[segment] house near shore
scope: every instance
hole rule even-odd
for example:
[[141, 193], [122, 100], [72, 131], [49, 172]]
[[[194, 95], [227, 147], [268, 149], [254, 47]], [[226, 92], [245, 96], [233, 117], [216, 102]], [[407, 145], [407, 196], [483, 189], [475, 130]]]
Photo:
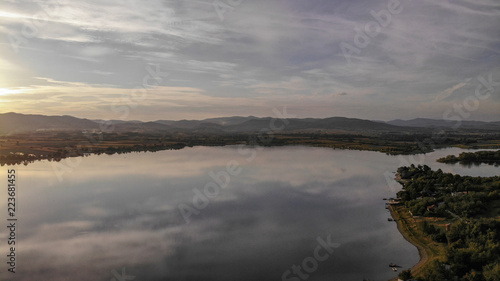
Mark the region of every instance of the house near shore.
[[387, 204], [390, 205], [399, 205], [400, 203], [400, 199], [398, 199], [390, 198], [390, 199]]
[[460, 192], [453, 192], [450, 194], [454, 197], [461, 195], [468, 195], [469, 193], [469, 191], [464, 191]]

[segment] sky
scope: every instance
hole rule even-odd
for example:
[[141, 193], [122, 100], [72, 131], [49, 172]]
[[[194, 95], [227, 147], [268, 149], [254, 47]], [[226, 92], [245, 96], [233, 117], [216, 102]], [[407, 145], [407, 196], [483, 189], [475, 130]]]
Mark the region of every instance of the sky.
[[495, 0], [186, 0], [102, 0], [96, 1], [51, 0], [47, 1], [3, 0], [0, 6], [0, 113], [15, 112], [27, 114], [68, 115], [90, 119], [151, 120], [200, 119], [227, 116], [273, 116], [277, 110], [286, 111], [289, 116], [322, 118], [336, 116], [378, 120], [425, 118], [500, 121], [500, 2]]

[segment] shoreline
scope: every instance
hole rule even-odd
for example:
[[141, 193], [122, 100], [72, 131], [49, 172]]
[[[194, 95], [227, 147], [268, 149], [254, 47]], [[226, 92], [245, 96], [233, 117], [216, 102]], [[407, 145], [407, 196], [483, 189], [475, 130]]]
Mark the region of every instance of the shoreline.
[[[168, 150], [179, 150], [188, 147], [198, 147], [196, 146], [211, 147], [216, 146], [221, 147], [233, 145], [240, 145], [253, 146], [250, 144], [239, 142], [215, 143], [210, 144], [206, 143], [188, 143], [182, 142], [163, 144], [165, 143], [157, 144], [159, 143], [147, 144], [129, 143], [125, 145], [122, 143], [104, 143], [97, 145], [67, 146], [54, 152], [57, 147], [44, 147], [44, 149], [50, 148], [52, 150], [45, 150], [44, 154], [40, 154], [36, 155], [31, 153], [32, 146], [27, 150], [18, 149], [16, 152], [12, 151], [7, 154], [0, 153], [0, 166], [26, 165], [38, 161], [46, 160], [51, 161], [58, 162], [67, 158], [82, 157], [92, 155], [108, 154], [109, 155], [125, 153], [142, 152], [152, 152]], [[297, 143], [281, 143], [277, 144], [264, 145], [268, 147], [296, 146], [313, 147], [318, 147], [334, 149], [347, 150], [369, 151], [383, 153], [390, 155], [416, 155], [429, 153], [434, 151], [423, 151], [416, 153], [390, 153], [384, 149], [371, 147], [364, 148], [352, 147], [339, 147], [328, 145], [320, 145]], [[457, 147], [452, 145], [437, 148], [442, 149]], [[478, 149], [476, 148], [463, 148], [466, 149]], [[485, 149], [493, 149], [491, 148], [482, 148]]]
[[[420, 242], [411, 237], [414, 235], [404, 230], [404, 228], [401, 221], [406, 219], [400, 216], [399, 210], [393, 210], [393, 206], [389, 206], [389, 210], [392, 218], [396, 221], [398, 230], [403, 237], [407, 241], [417, 248], [419, 254], [420, 260], [414, 265], [410, 269], [413, 275], [415, 276], [420, 273], [424, 265], [426, 265], [430, 261], [428, 252], [428, 248]], [[394, 280], [398, 280], [398, 277], [394, 277], [396, 278], [390, 279], [390, 281]]]
[[[311, 133], [286, 133], [269, 135], [264, 139], [257, 133], [213, 134], [197, 134], [193, 135], [181, 134], [172, 135], [131, 132], [127, 133], [85, 134], [77, 132], [60, 132], [48, 134], [37, 133], [8, 136], [0, 136], [0, 165], [8, 165], [27, 164], [40, 160], [59, 161], [66, 158], [84, 156], [95, 154], [105, 154], [126, 153], [140, 151], [154, 151], [176, 149], [181, 149], [185, 147], [202, 146], [224, 146], [231, 145], [266, 146], [295, 146], [322, 147], [334, 149], [369, 151], [374, 151], [391, 155], [413, 155], [429, 153], [441, 148], [458, 147], [464, 149], [500, 149], [500, 139], [477, 142], [472, 145], [464, 145], [458, 142], [452, 143], [440, 144], [433, 147], [420, 147], [416, 141], [409, 141], [404, 138], [387, 140], [384, 134], [375, 135], [371, 134], [360, 135], [355, 133], [342, 132], [335, 134], [318, 135]], [[464, 133], [464, 137], [469, 135]]]

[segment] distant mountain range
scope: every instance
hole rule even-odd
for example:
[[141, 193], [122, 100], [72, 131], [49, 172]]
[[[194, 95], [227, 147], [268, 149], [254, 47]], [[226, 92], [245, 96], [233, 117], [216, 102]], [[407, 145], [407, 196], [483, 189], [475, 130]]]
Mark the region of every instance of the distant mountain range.
[[[393, 132], [419, 132], [437, 128], [451, 129], [456, 123], [444, 120], [440, 120], [420, 118], [409, 120], [394, 120], [386, 122], [341, 117], [321, 118], [296, 118], [272, 121], [270, 117], [262, 118], [251, 116], [246, 117], [235, 116], [231, 117], [213, 118], [201, 120], [182, 120], [178, 121], [162, 120], [151, 122], [112, 120], [115, 132], [136, 132], [193, 133], [218, 134], [229, 133], [258, 132], [264, 129], [279, 129], [288, 132], [315, 132], [319, 130], [327, 132]], [[82, 130], [99, 130], [101, 120], [82, 119], [70, 116], [59, 116], [29, 115], [14, 113], [0, 114], [0, 135], [39, 131]], [[462, 121], [459, 129], [475, 130], [500, 131], [500, 122]]]
[[27, 115], [15, 113], [6, 113], [4, 114], [0, 114], [0, 134], [5, 134], [27, 132], [41, 130], [71, 130], [94, 129], [99, 129], [99, 124], [93, 121], [86, 119], [82, 119], [70, 116], [55, 116], [33, 115]]
[[459, 127], [465, 129], [485, 129], [498, 130], [500, 127], [500, 121], [494, 122], [472, 121], [463, 120], [458, 123], [457, 121], [439, 120], [433, 119], [419, 118], [408, 120], [402, 120], [398, 119], [386, 122], [388, 124], [399, 126], [410, 127], [433, 128], [451, 128], [459, 124]]

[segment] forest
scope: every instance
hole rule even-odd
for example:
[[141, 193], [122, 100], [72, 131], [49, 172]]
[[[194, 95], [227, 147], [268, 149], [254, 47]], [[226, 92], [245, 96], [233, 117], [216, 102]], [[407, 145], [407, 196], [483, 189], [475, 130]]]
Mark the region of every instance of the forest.
[[404, 189], [397, 194], [401, 202], [411, 213], [413, 217], [422, 217], [423, 219], [418, 226], [424, 233], [434, 241], [440, 244], [444, 250], [442, 256], [432, 262], [418, 280], [454, 280], [481, 281], [500, 281], [500, 223], [499, 218], [500, 176], [486, 177], [476, 177], [455, 175], [450, 173], [444, 173], [440, 170], [434, 171], [429, 166], [413, 165], [409, 167], [400, 167], [397, 172]]
[[458, 157], [454, 155], [449, 155], [445, 157], [439, 159], [436, 161], [443, 163], [456, 163], [458, 162], [462, 164], [479, 164], [483, 163], [497, 166], [500, 165], [500, 150], [495, 151], [488, 151], [466, 152], [460, 153]]

